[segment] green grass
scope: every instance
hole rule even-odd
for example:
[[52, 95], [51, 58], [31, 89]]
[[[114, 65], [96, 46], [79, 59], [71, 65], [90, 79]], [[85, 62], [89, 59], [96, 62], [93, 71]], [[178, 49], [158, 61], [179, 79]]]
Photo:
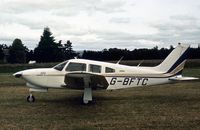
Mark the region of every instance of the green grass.
[[184, 75], [188, 76], [199, 77], [200, 79], [200, 65], [199, 68], [185, 68], [183, 71], [183, 77]]
[[[34, 65], [0, 65], [0, 129], [56, 129], [75, 129], [88, 130], [111, 129], [159, 129], [177, 129], [181, 130], [196, 129], [196, 130], [200, 129], [200, 81], [184, 82], [162, 85], [151, 87], [143, 87], [120, 90], [112, 91], [93, 91], [93, 103], [89, 105], [82, 105], [81, 103], [83, 91], [67, 90], [60, 90], [50, 89], [48, 93], [33, 93], [36, 98], [36, 103], [26, 103], [26, 97], [29, 93], [24, 81], [21, 79], [16, 79], [11, 75], [17, 71], [29, 68], [48, 67], [55, 65], [53, 64], [36, 64]], [[194, 64], [193, 68], [185, 68], [182, 75], [189, 76], [200, 77], [199, 61], [190, 61], [189, 67]], [[135, 65], [137, 61], [130, 61], [125, 64]], [[149, 62], [143, 64], [156, 64], [159, 62]]]
[[13, 87], [1, 87], [0, 90], [1, 95], [0, 100], [0, 124], [1, 128], [10, 129], [83, 129], [81, 128], [88, 129], [182, 129], [200, 129], [200, 87], [199, 82], [184, 82], [186, 83], [171, 84], [155, 87], [137, 88], [115, 91], [95, 91], [93, 94], [95, 102], [89, 106], [81, 105], [81, 99], [82, 91], [66, 90], [50, 90], [49, 93], [36, 93], [34, 94], [37, 99], [35, 103], [27, 103], [25, 99], [28, 93], [27, 88], [23, 86]]
[[[2, 73], [0, 76], [0, 129], [56, 129], [75, 129], [88, 130], [111, 129], [156, 129], [160, 130], [165, 129], [176, 129], [181, 130], [196, 129], [196, 130], [200, 129], [200, 81], [184, 82], [162, 85], [151, 87], [142, 87], [112, 91], [107, 91], [103, 90], [99, 91], [93, 91], [93, 96], [94, 102], [89, 105], [81, 105], [81, 101], [82, 91], [68, 90], [60, 90], [50, 89], [48, 93], [33, 93], [36, 98], [36, 103], [26, 103], [26, 97], [28, 94], [28, 89], [25, 85], [24, 81], [20, 79], [16, 79], [9, 73]], [[200, 77], [200, 69], [196, 68], [188, 69], [183, 70], [186, 76], [196, 76]]]
[[25, 81], [22, 79], [18, 79], [13, 77], [12, 73], [1, 73], [0, 76], [0, 87], [7, 86], [14, 86], [25, 85]]
[[37, 63], [35, 64], [0, 64], [0, 73], [15, 73], [15, 72], [27, 69], [37, 68], [41, 68], [52, 67], [56, 65], [57, 64], [59, 63]]

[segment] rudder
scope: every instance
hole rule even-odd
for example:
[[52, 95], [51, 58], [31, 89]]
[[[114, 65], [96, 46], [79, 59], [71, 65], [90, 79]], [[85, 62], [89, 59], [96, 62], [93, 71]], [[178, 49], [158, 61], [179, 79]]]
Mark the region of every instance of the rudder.
[[189, 49], [189, 45], [184, 45], [178, 44], [178, 45], [167, 57], [162, 63], [155, 67], [156, 70], [166, 73], [170, 73], [171, 72], [175, 69], [186, 60], [188, 55]]

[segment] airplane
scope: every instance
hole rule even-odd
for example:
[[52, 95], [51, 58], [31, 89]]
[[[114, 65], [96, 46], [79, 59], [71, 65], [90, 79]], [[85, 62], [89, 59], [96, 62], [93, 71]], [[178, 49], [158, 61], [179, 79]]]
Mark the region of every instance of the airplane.
[[165, 60], [158, 65], [153, 67], [131, 66], [123, 65], [119, 64], [120, 61], [116, 63], [112, 63], [96, 61], [92, 60], [80, 59], [71, 59], [63, 62], [57, 65], [52, 68], [47, 68], [31, 69], [20, 71], [12, 75], [18, 78], [23, 78], [26, 82], [26, 84], [29, 88], [29, 94], [27, 98], [27, 102], [34, 102], [35, 98], [31, 92], [47, 92], [49, 88], [53, 88], [74, 89], [83, 90], [83, 98], [82, 100], [84, 104], [88, 104], [88, 103], [92, 102], [92, 91], [101, 89], [112, 90], [130, 88], [134, 87], [147, 86], [157, 85], [169, 83], [172, 83], [176, 81], [189, 80], [194, 80], [199, 79], [194, 77], [182, 77], [182, 71], [184, 67], [188, 53], [189, 49], [189, 45], [183, 45], [179, 44], [167, 57]]

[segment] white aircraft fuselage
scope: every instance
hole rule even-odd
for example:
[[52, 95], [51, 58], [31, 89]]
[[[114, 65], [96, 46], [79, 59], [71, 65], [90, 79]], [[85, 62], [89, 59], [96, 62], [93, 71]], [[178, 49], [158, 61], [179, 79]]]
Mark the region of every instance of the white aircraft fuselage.
[[[172, 81], [168, 79], [172, 77], [166, 76], [163, 75], [163, 72], [158, 71], [154, 69], [151, 68], [153, 67], [136, 67], [128, 66], [117, 64], [102, 62], [89, 60], [79, 59], [72, 59], [67, 61], [67, 63], [61, 71], [54, 68], [31, 69], [18, 72], [18, 73], [22, 73], [22, 78], [28, 83], [38, 87], [42, 87], [47, 88], [45, 87], [52, 88], [63, 88], [64, 85], [67, 85], [64, 81], [67, 74], [72, 72], [73, 71], [65, 71], [69, 63], [78, 63], [86, 64], [86, 70], [84, 71], [74, 71], [73, 72], [77, 73], [86, 73], [105, 76], [105, 78], [109, 84], [107, 88], [108, 90], [113, 89], [118, 89], [134, 87], [152, 85], [167, 83], [171, 82]], [[98, 65], [101, 66], [101, 72], [99, 73], [95, 72], [91, 72], [89, 69], [90, 64], [94, 65]], [[115, 70], [115, 72], [110, 72], [106, 73], [105, 70], [106, 67], [111, 68]], [[162, 77], [157, 77], [160, 75]]]
[[197, 78], [189, 77], [182, 77], [181, 73], [183, 69], [186, 59], [186, 53], [189, 47], [190, 46], [186, 46], [178, 45], [170, 54], [160, 65], [153, 67], [128, 66], [119, 64], [89, 60], [81, 59], [72, 59], [61, 63], [52, 68], [31, 69], [18, 72], [13, 75], [16, 77], [21, 77], [27, 82], [27, 86], [30, 87], [30, 92], [34, 91], [45, 92], [50, 88], [59, 88], [80, 89], [84, 89], [84, 95], [83, 102], [87, 103], [92, 100], [91, 91], [98, 89], [104, 89], [111, 90], [129, 88], [134, 87], [154, 85], [169, 83], [179, 80], [192, 80]]

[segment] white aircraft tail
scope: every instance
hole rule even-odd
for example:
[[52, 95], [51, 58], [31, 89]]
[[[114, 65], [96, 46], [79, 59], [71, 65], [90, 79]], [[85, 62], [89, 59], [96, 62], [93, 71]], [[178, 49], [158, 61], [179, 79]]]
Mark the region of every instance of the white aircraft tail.
[[180, 74], [183, 68], [188, 55], [189, 45], [184, 45], [184, 46], [180, 44], [178, 44], [178, 45], [167, 57], [162, 63], [155, 67], [156, 70], [166, 73], [170, 73], [181, 66], [182, 67], [179, 72], [179, 74]]

